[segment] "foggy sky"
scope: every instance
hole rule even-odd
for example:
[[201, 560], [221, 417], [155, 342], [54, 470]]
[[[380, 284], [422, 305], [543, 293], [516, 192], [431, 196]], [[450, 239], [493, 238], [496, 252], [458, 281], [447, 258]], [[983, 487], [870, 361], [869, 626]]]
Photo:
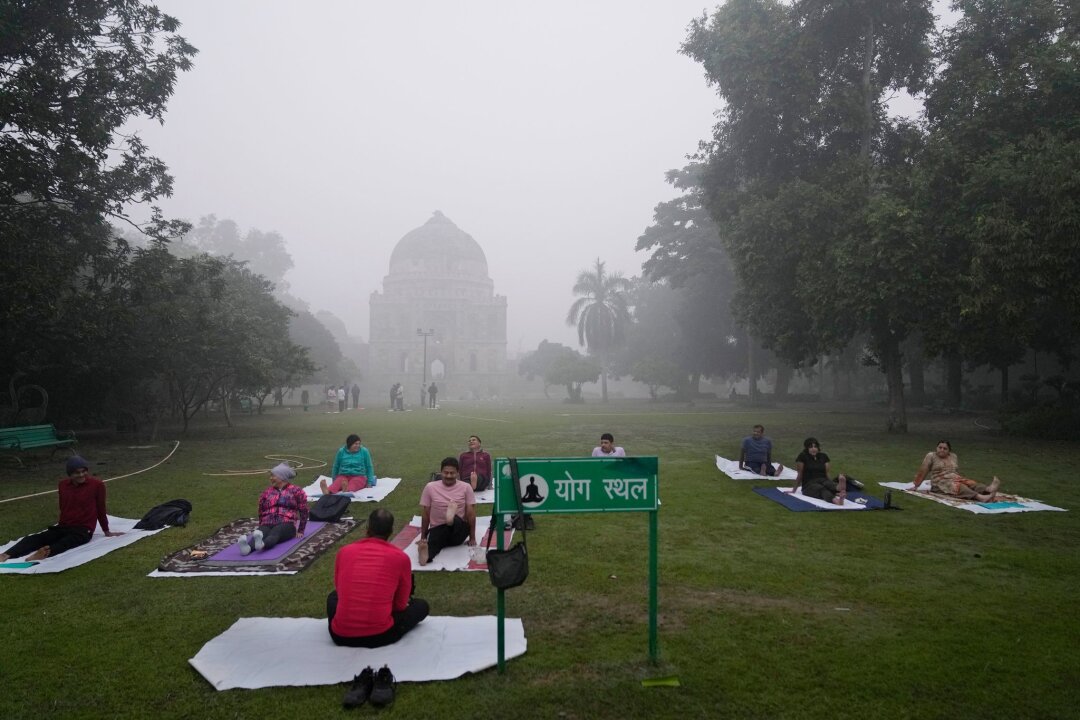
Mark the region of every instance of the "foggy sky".
[[645, 255], [633, 251], [637, 237], [651, 221], [654, 205], [676, 195], [663, 179], [665, 170], [681, 167], [711, 131], [718, 102], [698, 66], [677, 52], [689, 22], [708, 6], [700, 0], [658, 0], [654, 2], [317, 2], [237, 0], [222, 3], [167, 0], [156, 5], [182, 22], [180, 34], [199, 49], [193, 70], [181, 74], [162, 126], [140, 122], [136, 127], [153, 154], [164, 160], [175, 178], [174, 196], [160, 203], [167, 215], [195, 221], [208, 214], [283, 235], [296, 266], [286, 277], [295, 295], [342, 318], [352, 333], [368, 338], [368, 296], [381, 287], [395, 242], [440, 210], [484, 248], [496, 292], [508, 297], [508, 352], [528, 351], [545, 338], [577, 346], [576, 332], [564, 323], [575, 275], [600, 256], [611, 270], [638, 276]]

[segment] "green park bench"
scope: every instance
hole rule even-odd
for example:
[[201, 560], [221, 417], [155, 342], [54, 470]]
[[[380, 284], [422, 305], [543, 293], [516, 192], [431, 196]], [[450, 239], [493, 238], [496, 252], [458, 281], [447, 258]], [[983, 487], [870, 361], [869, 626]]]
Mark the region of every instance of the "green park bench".
[[30, 450], [42, 448], [52, 448], [53, 453], [60, 448], [69, 448], [76, 444], [77, 440], [73, 432], [60, 432], [51, 424], [40, 425], [0, 428], [0, 451], [16, 453], [16, 459], [21, 466], [22, 461], [18, 454]]

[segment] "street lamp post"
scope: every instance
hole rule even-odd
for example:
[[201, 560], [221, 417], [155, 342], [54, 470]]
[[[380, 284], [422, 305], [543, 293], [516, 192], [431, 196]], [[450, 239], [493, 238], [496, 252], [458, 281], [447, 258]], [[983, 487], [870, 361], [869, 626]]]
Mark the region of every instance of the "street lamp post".
[[420, 407], [423, 408], [427, 406], [424, 401], [427, 388], [426, 378], [427, 366], [427, 339], [435, 333], [434, 329], [430, 329], [426, 331], [418, 328], [416, 332], [418, 336], [423, 337], [423, 370]]

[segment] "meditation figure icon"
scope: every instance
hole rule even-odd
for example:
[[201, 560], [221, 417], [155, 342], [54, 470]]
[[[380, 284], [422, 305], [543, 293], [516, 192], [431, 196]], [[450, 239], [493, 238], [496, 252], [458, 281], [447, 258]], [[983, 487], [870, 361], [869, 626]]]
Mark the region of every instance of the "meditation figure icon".
[[529, 477], [529, 483], [522, 498], [522, 503], [543, 503], [544, 497], [540, 495], [535, 476]]

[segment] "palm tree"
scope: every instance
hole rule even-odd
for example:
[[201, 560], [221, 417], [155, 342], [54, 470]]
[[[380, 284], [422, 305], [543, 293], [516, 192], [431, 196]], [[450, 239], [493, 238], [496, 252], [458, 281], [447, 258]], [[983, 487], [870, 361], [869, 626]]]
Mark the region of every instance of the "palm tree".
[[610, 351], [623, 342], [625, 330], [630, 321], [627, 293], [631, 283], [619, 273], [605, 273], [604, 264], [598, 257], [594, 269], [580, 272], [572, 291], [578, 297], [570, 307], [567, 317], [567, 325], [577, 325], [580, 345], [587, 346], [588, 352], [597, 357], [601, 364], [602, 401], [607, 403], [607, 372]]

